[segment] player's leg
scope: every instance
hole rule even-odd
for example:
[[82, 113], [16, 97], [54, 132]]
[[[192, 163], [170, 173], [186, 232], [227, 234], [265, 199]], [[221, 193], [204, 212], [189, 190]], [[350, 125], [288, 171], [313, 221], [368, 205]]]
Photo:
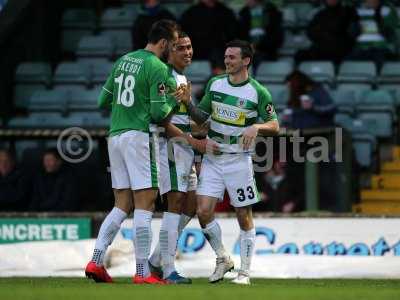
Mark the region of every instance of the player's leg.
[[159, 156], [158, 141], [154, 141], [152, 134], [135, 131], [131, 131], [121, 135], [125, 138], [122, 140], [124, 159], [126, 163], [134, 196], [134, 204], [135, 208], [133, 218], [133, 239], [135, 251], [136, 263], [136, 274], [133, 281], [138, 284], [147, 283], [165, 283], [150, 275], [148, 260], [150, 255], [151, 241], [151, 223], [155, 201], [158, 193], [159, 179]]
[[241, 268], [237, 277], [231, 282], [241, 284], [250, 284], [250, 268], [255, 242], [255, 231], [251, 206], [259, 201], [259, 198], [253, 174], [253, 168], [251, 156], [248, 153], [231, 157], [234, 163], [228, 165], [230, 166], [225, 174], [225, 180], [228, 192], [230, 197], [231, 205], [234, 206], [241, 231], [240, 232], [240, 240]]
[[197, 215], [204, 234], [217, 256], [216, 263], [216, 267], [214, 273], [210, 276], [209, 281], [212, 283], [217, 282], [223, 279], [225, 273], [226, 273], [234, 268], [233, 262], [230, 258], [225, 249], [222, 242], [222, 236], [221, 229], [218, 223], [215, 219], [214, 213], [215, 207], [218, 201], [222, 200], [225, 189], [225, 187], [222, 176], [221, 166], [217, 160], [209, 158], [205, 156], [202, 163], [201, 170], [197, 192]]
[[238, 221], [240, 228], [240, 249], [241, 265], [238, 276], [233, 281], [234, 283], [241, 284], [250, 284], [250, 270], [251, 262], [254, 250], [256, 235], [252, 214], [252, 207], [250, 206], [235, 208]]
[[103, 265], [103, 261], [108, 247], [111, 244], [119, 230], [122, 223], [132, 210], [133, 201], [130, 186], [128, 173], [124, 163], [122, 155], [118, 147], [119, 141], [119, 137], [113, 137], [108, 139], [108, 147], [111, 169], [112, 183], [115, 200], [115, 204], [111, 212], [107, 215], [100, 228], [91, 260], [86, 267], [85, 272], [87, 276], [98, 282], [112, 282], [111, 278], [108, 274]]

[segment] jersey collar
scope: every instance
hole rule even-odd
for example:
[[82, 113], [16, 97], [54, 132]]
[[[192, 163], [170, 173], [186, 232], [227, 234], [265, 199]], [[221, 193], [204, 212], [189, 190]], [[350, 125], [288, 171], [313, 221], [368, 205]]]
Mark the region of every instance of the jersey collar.
[[246, 85], [248, 82], [249, 84], [250, 78], [250, 76], [244, 81], [240, 83], [236, 84], [232, 83], [229, 78], [229, 74], [227, 77], [227, 79], [229, 84], [234, 87], [240, 87]]

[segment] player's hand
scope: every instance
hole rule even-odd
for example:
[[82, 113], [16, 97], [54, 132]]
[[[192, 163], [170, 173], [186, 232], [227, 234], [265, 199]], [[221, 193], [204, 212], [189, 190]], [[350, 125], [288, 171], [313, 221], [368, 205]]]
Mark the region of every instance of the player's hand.
[[192, 145], [194, 149], [198, 151], [203, 154], [207, 153], [216, 154], [220, 154], [221, 152], [219, 148], [219, 145], [214, 141], [210, 139], [206, 138], [207, 139], [202, 139], [200, 140], [196, 139], [196, 142]]
[[243, 149], [246, 150], [248, 150], [253, 143], [255, 142], [255, 138], [257, 137], [258, 133], [258, 128], [254, 125], [253, 125], [249, 127], [243, 132], [242, 139]]
[[183, 101], [182, 99], [184, 96], [184, 88], [182, 85], [178, 87], [172, 95], [175, 98], [177, 103], [179, 104]]
[[181, 87], [183, 91], [181, 98], [181, 101], [187, 106], [188, 106], [191, 100], [192, 90], [191, 82], [189, 80], [187, 84], [188, 85], [181, 84], [180, 88]]

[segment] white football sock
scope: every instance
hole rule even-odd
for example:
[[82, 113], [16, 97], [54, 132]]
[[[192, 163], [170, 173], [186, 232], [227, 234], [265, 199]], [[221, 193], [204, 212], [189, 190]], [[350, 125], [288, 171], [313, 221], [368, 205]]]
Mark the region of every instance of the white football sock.
[[211, 246], [216, 254], [218, 258], [225, 257], [227, 256], [227, 254], [222, 243], [222, 235], [220, 227], [216, 220], [213, 220], [212, 222], [206, 225], [206, 228], [202, 229], [203, 232], [206, 238], [209, 242]]
[[193, 218], [184, 214], [181, 214], [180, 217], [178, 229], [178, 240], [183, 230], [190, 221]]
[[96, 241], [93, 255], [92, 260], [99, 266], [103, 265], [104, 256], [108, 247], [113, 241], [120, 228], [122, 222], [126, 219], [127, 215], [124, 211], [116, 207], [114, 207], [106, 217], [103, 222], [100, 228]]
[[254, 246], [255, 246], [256, 232], [254, 228], [252, 230], [246, 231], [241, 230], [240, 235], [240, 244], [241, 266], [241, 270], [248, 274], [249, 274], [251, 262], [253, 254]]
[[144, 277], [148, 277], [150, 274], [148, 263], [151, 245], [151, 228], [152, 212], [144, 210], [139, 209], [135, 209], [134, 213], [133, 226], [134, 242], [136, 261], [136, 271], [137, 275]]
[[164, 212], [161, 226], [160, 231], [160, 244], [161, 256], [162, 260], [163, 274], [164, 278], [168, 277], [171, 273], [175, 271], [175, 258], [177, 245], [178, 235], [178, 227], [180, 219], [180, 215], [178, 214], [168, 212]]

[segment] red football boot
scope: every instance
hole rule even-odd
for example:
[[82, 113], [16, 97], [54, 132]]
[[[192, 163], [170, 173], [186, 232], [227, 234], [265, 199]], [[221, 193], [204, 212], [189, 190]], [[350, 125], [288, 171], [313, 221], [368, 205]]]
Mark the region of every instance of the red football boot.
[[133, 278], [133, 280], [132, 280], [134, 284], [151, 284], [160, 285], [164, 285], [168, 284], [165, 280], [161, 279], [157, 276], [152, 275], [152, 274], [145, 278], [140, 276], [136, 274]]
[[107, 272], [104, 266], [98, 266], [92, 261], [87, 264], [85, 271], [86, 277], [93, 279], [96, 282], [112, 283], [113, 281], [111, 277]]

